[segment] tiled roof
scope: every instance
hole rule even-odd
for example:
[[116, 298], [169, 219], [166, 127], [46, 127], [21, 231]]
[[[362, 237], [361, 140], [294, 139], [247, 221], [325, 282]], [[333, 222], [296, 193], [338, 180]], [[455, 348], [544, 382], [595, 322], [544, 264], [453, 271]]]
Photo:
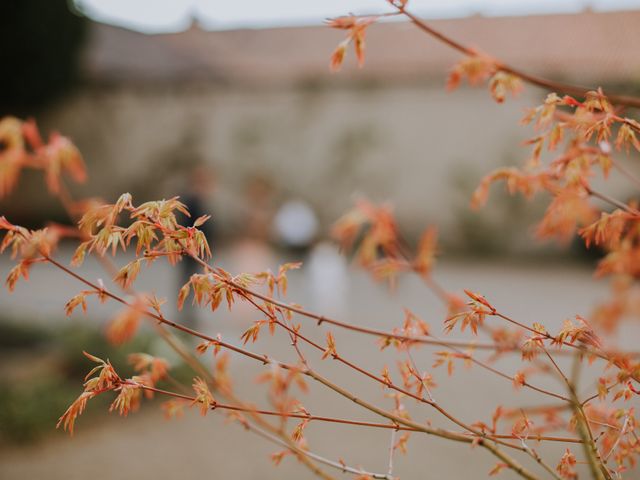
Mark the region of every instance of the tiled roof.
[[[445, 71], [461, 56], [405, 22], [390, 22], [370, 27], [367, 39], [367, 64], [361, 72], [353, 66], [353, 55], [349, 56], [343, 73], [337, 76], [328, 72], [329, 55], [344, 33], [324, 27], [305, 27], [223, 31], [205, 31], [195, 26], [183, 33], [147, 35], [108, 25], [94, 24], [84, 60], [85, 75], [89, 80], [108, 83], [135, 82], [177, 82], [212, 81], [239, 84], [278, 85], [329, 78], [337, 83], [357, 79], [389, 81], [431, 77], [442, 78]], [[584, 84], [640, 81], [640, 11], [597, 13], [586, 11], [578, 14], [548, 15], [517, 17], [471, 17], [459, 19], [429, 21], [432, 26], [459, 40], [529, 72]]]

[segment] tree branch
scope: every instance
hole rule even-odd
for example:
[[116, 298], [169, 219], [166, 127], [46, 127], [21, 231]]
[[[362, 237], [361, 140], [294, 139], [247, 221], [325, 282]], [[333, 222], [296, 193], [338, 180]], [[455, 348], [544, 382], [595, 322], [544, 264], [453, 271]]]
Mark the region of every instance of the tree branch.
[[[567, 84], [550, 80], [530, 74], [502, 62], [497, 62], [497, 69], [504, 72], [517, 76], [527, 83], [552, 91], [559, 93], [563, 93], [579, 97], [585, 97], [588, 92], [596, 89]], [[421, 30], [441, 42], [447, 45], [465, 55], [473, 57], [479, 55], [475, 50], [457, 41], [435, 29], [398, 3], [393, 3], [399, 12], [406, 17]], [[607, 96], [608, 100], [613, 104], [624, 105], [635, 108], [640, 108], [640, 98], [630, 96], [613, 94]]]

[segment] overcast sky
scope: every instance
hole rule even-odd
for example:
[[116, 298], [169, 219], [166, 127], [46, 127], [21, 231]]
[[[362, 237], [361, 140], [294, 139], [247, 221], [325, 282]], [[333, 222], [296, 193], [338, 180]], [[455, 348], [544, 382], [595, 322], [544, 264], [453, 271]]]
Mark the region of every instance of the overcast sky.
[[[150, 33], [182, 30], [190, 25], [192, 17], [196, 16], [205, 28], [216, 29], [225, 29], [241, 27], [257, 27], [320, 24], [323, 19], [349, 13], [370, 13], [388, 10], [385, 0], [177, 0], [75, 0], [88, 15], [96, 20], [119, 25]], [[498, 15], [515, 15], [579, 11], [587, 7], [597, 10], [640, 9], [640, 0], [410, 0], [409, 4], [413, 11], [427, 17], [435, 18], [464, 16], [469, 14]]]

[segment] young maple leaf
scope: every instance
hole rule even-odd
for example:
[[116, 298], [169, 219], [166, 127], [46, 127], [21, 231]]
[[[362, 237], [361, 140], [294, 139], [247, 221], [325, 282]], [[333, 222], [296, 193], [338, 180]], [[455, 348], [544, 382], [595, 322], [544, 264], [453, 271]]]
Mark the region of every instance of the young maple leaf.
[[92, 391], [85, 391], [72, 403], [59, 419], [56, 425], [56, 428], [63, 427], [64, 431], [68, 431], [70, 435], [74, 435], [75, 420], [83, 413], [86, 408], [88, 401], [96, 396], [96, 393]]
[[105, 334], [108, 341], [115, 345], [120, 345], [130, 340], [135, 334], [137, 330], [144, 311], [141, 303], [138, 302], [134, 305], [128, 306], [112, 319], [107, 326]]
[[446, 90], [451, 91], [457, 89], [462, 80], [466, 78], [469, 84], [473, 86], [483, 82], [496, 73], [497, 66], [496, 61], [485, 55], [478, 54], [468, 56], [461, 60], [451, 69], [446, 85]]
[[84, 391], [68, 408], [59, 419], [55, 428], [63, 427], [63, 429], [73, 435], [74, 431], [75, 421], [85, 410], [89, 400], [104, 392], [113, 390], [119, 388], [123, 382], [112, 366], [110, 362], [85, 352], [82, 353], [93, 362], [98, 364], [85, 377]]
[[326, 23], [330, 27], [349, 31], [346, 39], [340, 42], [332, 54], [331, 58], [330, 67], [332, 71], [338, 71], [341, 67], [349, 44], [353, 43], [359, 69], [363, 67], [365, 59], [365, 37], [367, 27], [376, 22], [378, 18], [377, 16], [363, 17], [347, 16], [329, 19]]
[[508, 468], [508, 464], [502, 462], [498, 462], [489, 472], [489, 476], [494, 476], [501, 472], [503, 469]]
[[60, 177], [63, 172], [68, 173], [75, 182], [80, 183], [85, 182], [87, 177], [85, 164], [79, 151], [69, 139], [57, 133], [53, 133], [50, 137], [48, 144], [43, 147], [43, 156], [47, 159], [46, 170], [46, 182], [50, 192], [58, 194], [60, 190]]
[[437, 251], [437, 229], [434, 227], [429, 227], [422, 235], [418, 247], [417, 255], [414, 260], [414, 270], [424, 276], [428, 276], [430, 274], [435, 262], [435, 258]]
[[337, 356], [336, 346], [335, 344], [335, 340], [332, 333], [331, 332], [327, 332], [326, 338], [327, 344], [327, 346], [321, 358], [324, 360], [325, 359], [330, 356], [334, 357]]
[[14, 117], [6, 117], [0, 120], [0, 152], [0, 199], [12, 192], [16, 185], [22, 169], [26, 161], [26, 155], [24, 141], [22, 131], [22, 122], [18, 119]]
[[502, 71], [498, 71], [490, 78], [489, 86], [492, 97], [499, 103], [503, 103], [505, 100], [507, 95], [517, 96], [523, 89], [523, 83], [520, 77]]
[[553, 340], [552, 343], [556, 345], [561, 345], [566, 342], [573, 344], [576, 342], [599, 349], [603, 347], [601, 341], [587, 321], [587, 320], [577, 314], [575, 318], [578, 324], [574, 324], [571, 320], [565, 320], [563, 327]]
[[142, 390], [139, 385], [123, 384], [120, 388], [118, 395], [109, 408], [109, 412], [115, 411], [116, 409], [121, 416], [127, 416], [129, 412], [134, 412], [138, 410], [141, 402]]
[[558, 192], [548, 207], [542, 220], [537, 227], [536, 232], [540, 238], [556, 237], [561, 243], [567, 243], [574, 235], [580, 227], [593, 223], [596, 219], [597, 211], [589, 202], [588, 196], [582, 188], [567, 187]]
[[526, 379], [525, 374], [522, 370], [513, 375], [513, 385], [516, 390], [518, 390], [523, 386], [526, 384]]
[[556, 468], [556, 470], [562, 478], [569, 480], [577, 479], [578, 476], [575, 468], [577, 461], [575, 457], [571, 451], [567, 448]]
[[202, 379], [196, 376], [193, 381], [192, 387], [196, 394], [196, 396], [192, 402], [191, 405], [199, 404], [200, 408], [201, 415], [205, 416], [210, 409], [215, 405], [215, 400], [209, 389], [207, 383]]

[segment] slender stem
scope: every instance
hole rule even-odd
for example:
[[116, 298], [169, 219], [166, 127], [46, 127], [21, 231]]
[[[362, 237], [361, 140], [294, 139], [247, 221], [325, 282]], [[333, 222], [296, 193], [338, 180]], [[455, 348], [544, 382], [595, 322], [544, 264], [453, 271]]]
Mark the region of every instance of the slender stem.
[[[428, 400], [390, 382], [345, 359], [337, 352], [331, 356], [333, 359], [374, 380], [384, 386], [395, 390], [418, 401], [428, 404], [434, 408], [451, 421], [476, 436], [486, 438], [490, 438], [498, 443], [508, 447], [514, 447], [509, 443], [500, 441], [496, 436], [486, 434], [464, 423], [452, 415], [432, 400]], [[294, 340], [293, 341], [294, 345], [297, 345], [297, 338], [312, 346], [317, 350], [321, 351], [325, 350], [321, 346], [309, 339], [298, 331], [296, 331], [274, 318], [273, 321], [288, 332]], [[253, 305], [268, 316], [272, 316], [266, 310], [250, 300]], [[308, 367], [306, 360], [304, 360], [304, 364]]]
[[[235, 405], [216, 402], [211, 403], [211, 410], [220, 409], [269, 416], [275, 416], [283, 418], [292, 418], [304, 420], [348, 425], [401, 431], [420, 432], [420, 429], [389, 423], [370, 422], [315, 415], [307, 413], [284, 412], [261, 409], [246, 405]], [[129, 380], [124, 382], [130, 384], [142, 389], [152, 391], [156, 393], [181, 399], [192, 403], [197, 402], [196, 397], [145, 385]], [[533, 438], [538, 441], [548, 441], [566, 443], [581, 443], [580, 439], [567, 437], [541, 436], [537, 436]], [[460, 432], [446, 431], [455, 435], [464, 435], [472, 438], [485, 437], [481, 435], [471, 434], [467, 432]], [[513, 435], [496, 435], [495, 438], [512, 439], [518, 439]], [[489, 438], [493, 440], [493, 436]]]
[[[586, 406], [589, 403], [600, 396], [600, 393], [595, 393], [588, 397], [584, 400], [581, 403], [582, 407]], [[620, 383], [621, 382], [617, 381], [606, 387], [606, 392], [607, 394], [616, 386], [620, 384]]]
[[637, 187], [640, 187], [640, 178], [633, 173], [619, 162], [612, 158], [611, 160], [614, 167], [616, 169]]
[[[333, 358], [359, 372], [364, 374], [380, 383], [415, 399], [428, 404], [435, 408], [452, 421], [462, 427], [476, 434], [481, 435], [478, 431], [454, 418], [438, 405], [433, 399], [427, 400], [391, 383], [377, 376], [346, 360], [340, 354], [334, 354]], [[504, 373], [494, 368], [466, 353], [452, 346], [447, 345], [448, 348], [457, 353], [473, 363], [495, 374], [514, 383], [514, 377]], [[287, 326], [276, 320], [276, 323], [287, 330], [290, 335], [301, 338], [305, 342], [319, 350], [324, 351], [322, 347]], [[567, 402], [571, 402], [569, 398], [560, 395], [535, 386], [525, 381], [522, 385], [533, 390], [559, 399]], [[271, 316], [264, 309], [260, 307], [253, 301], [249, 300], [255, 306], [268, 316]], [[420, 380], [430, 397], [429, 390], [421, 379]], [[242, 292], [243, 298], [248, 298], [246, 293]], [[417, 370], [412, 358], [414, 368]], [[292, 343], [296, 345], [297, 341]], [[410, 355], [408, 348], [407, 351]]]
[[396, 431], [395, 429], [391, 431], [390, 439], [389, 452], [389, 456], [387, 474], [391, 478], [393, 474], [393, 460], [395, 449], [395, 441], [397, 430]]
[[556, 480], [563, 480], [554, 469], [549, 466], [535, 450], [527, 446], [524, 440], [522, 440], [523, 446], [527, 449], [527, 453], [540, 465]]
[[[450, 345], [459, 346], [463, 348], [472, 348], [494, 350], [502, 348], [494, 344], [482, 343], [477, 343], [465, 341], [447, 340], [439, 340], [422, 336], [415, 336], [399, 334], [355, 325], [344, 322], [312, 312], [305, 310], [298, 306], [285, 303], [268, 296], [247, 288], [231, 280], [220, 279], [238, 290], [267, 302], [275, 306], [280, 307], [308, 318], [316, 320], [319, 325], [324, 323], [336, 326], [344, 329], [375, 336], [382, 338], [386, 338], [403, 341], [446, 347]], [[203, 266], [211, 271], [211, 267], [196, 256], [191, 257]], [[518, 350], [514, 346], [513, 351]]]
[[[308, 375], [342, 396], [349, 399], [358, 405], [398, 424], [416, 428], [426, 434], [438, 436], [454, 441], [469, 443], [474, 443], [488, 450], [505, 463], [515, 472], [522, 477], [530, 480], [534, 480], [538, 478], [534, 474], [523, 467], [514, 459], [505, 453], [489, 441], [482, 438], [474, 438], [463, 435], [452, 433], [438, 428], [428, 427], [414, 422], [405, 418], [383, 410], [359, 398], [352, 393], [335, 384], [313, 371], [309, 371]], [[513, 447], [521, 450], [525, 450], [521, 447]]]
[[630, 207], [624, 203], [618, 200], [603, 193], [594, 190], [589, 187], [585, 187], [588, 194], [592, 196], [600, 199], [614, 206], [623, 210], [628, 213], [635, 215], [640, 215], [639, 211], [635, 209]]
[[572, 372], [572, 377], [568, 384], [568, 389], [572, 399], [572, 405], [574, 410], [576, 421], [576, 429], [583, 444], [583, 450], [588, 462], [589, 467], [594, 480], [611, 480], [611, 476], [606, 466], [601, 458], [590, 427], [589, 421], [577, 396], [577, 384], [580, 373], [581, 361], [580, 354], [575, 354]]
[[410, 351], [410, 347], [407, 347], [406, 352], [412, 367], [414, 375], [420, 383], [422, 387], [425, 391], [430, 401], [435, 402], [434, 398], [428, 386], [419, 373], [419, 370], [415, 361]]
[[[305, 356], [299, 348], [297, 340], [299, 336], [297, 332], [289, 325], [281, 322], [272, 314], [256, 302], [248, 295], [242, 293], [242, 297], [250, 303], [268, 318], [286, 330], [290, 336], [291, 344], [299, 358], [302, 364], [306, 367], [309, 367], [308, 362]], [[306, 341], [319, 349], [323, 348], [310, 341]], [[286, 319], [284, 319], [285, 323]]]
[[[401, 426], [394, 424], [374, 422], [370, 422], [315, 415], [307, 413], [283, 412], [256, 408], [244, 405], [234, 405], [217, 402], [213, 402], [210, 406], [212, 410], [218, 409], [248, 413], [254, 413], [260, 415], [271, 416], [275, 416], [283, 418], [291, 418], [312, 421], [375, 428], [418, 432], [420, 430], [413, 428]], [[132, 382], [130, 382], [139, 388], [151, 391], [168, 396], [185, 400], [192, 402], [197, 402], [196, 398], [192, 396], [169, 391]]]
[[[610, 357], [614, 355], [615, 352], [595, 350], [587, 348], [581, 345], [577, 345], [567, 341], [558, 342], [558, 338], [546, 332], [538, 332], [533, 328], [499, 312], [496, 312], [492, 314], [518, 326], [523, 329], [557, 343], [571, 348], [583, 354], [592, 355], [608, 362], [612, 361]], [[553, 353], [558, 353], [562, 350], [558, 351]]]
[[313, 452], [294, 446], [289, 445], [278, 438], [255, 427], [252, 427], [255, 433], [272, 442], [288, 449], [297, 454], [299, 458], [309, 458], [314, 460], [319, 463], [323, 464], [346, 473], [368, 477], [371, 477], [375, 479], [394, 480], [394, 478], [384, 474], [369, 472], [360, 468], [351, 467], [341, 462], [334, 461], [321, 456]]
[[571, 382], [569, 380], [560, 368], [556, 362], [545, 347], [542, 347], [543, 351], [550, 361], [554, 368], [558, 373], [561, 378], [564, 382], [569, 388], [572, 388]]
[[[452, 422], [476, 436], [490, 439], [496, 441], [496, 443], [512, 448], [513, 444], [500, 441], [497, 436], [485, 433], [461, 421], [439, 405], [435, 401], [426, 399], [413, 393], [406, 389], [398, 386], [372, 373], [345, 359], [340, 354], [336, 353], [331, 358], [374, 380], [384, 386], [397, 391], [411, 398], [431, 406]], [[298, 332], [289, 331], [305, 342], [319, 350], [323, 351], [322, 347], [307, 338]], [[290, 329], [278, 321], [275, 323], [288, 330]], [[555, 395], [549, 392], [548, 394]]]
[[616, 440], [607, 453], [603, 458], [603, 462], [606, 463], [608, 459], [615, 450], [625, 434], [631, 417], [627, 414], [618, 436]]
[[[450, 347], [451, 350], [460, 354], [465, 355], [465, 359], [466, 358], [475, 364], [501, 377], [514, 382], [514, 377], [506, 374], [480, 361], [458, 349], [454, 347]], [[552, 397], [565, 401], [570, 401], [567, 397], [541, 388], [524, 381], [522, 385], [528, 388]]]
[[[298, 305], [289, 304], [241, 285], [233, 280], [220, 277], [219, 280], [231, 286], [238, 291], [249, 295], [286, 310], [314, 320], [320, 325], [324, 323], [329, 324], [348, 330], [381, 338], [436, 346], [469, 348], [481, 350], [498, 350], [502, 352], [521, 352], [520, 346], [516, 345], [510, 346], [497, 345], [496, 343], [486, 343], [451, 339], [443, 340], [432, 335], [428, 336], [406, 335], [351, 324], [310, 311], [306, 310]], [[215, 270], [206, 262], [191, 252], [184, 250], [182, 254], [187, 255], [209, 272], [216, 274]], [[602, 354], [584, 347], [575, 345], [564, 341], [564, 345], [579, 349], [584, 353], [593, 354], [607, 360]], [[534, 333], [538, 333], [534, 329], [496, 312], [497, 315]], [[618, 354], [640, 356], [640, 352], [610, 352]], [[565, 355], [570, 355], [570, 353], [560, 350], [554, 354]], [[551, 335], [547, 334], [547, 338], [554, 339]]]

